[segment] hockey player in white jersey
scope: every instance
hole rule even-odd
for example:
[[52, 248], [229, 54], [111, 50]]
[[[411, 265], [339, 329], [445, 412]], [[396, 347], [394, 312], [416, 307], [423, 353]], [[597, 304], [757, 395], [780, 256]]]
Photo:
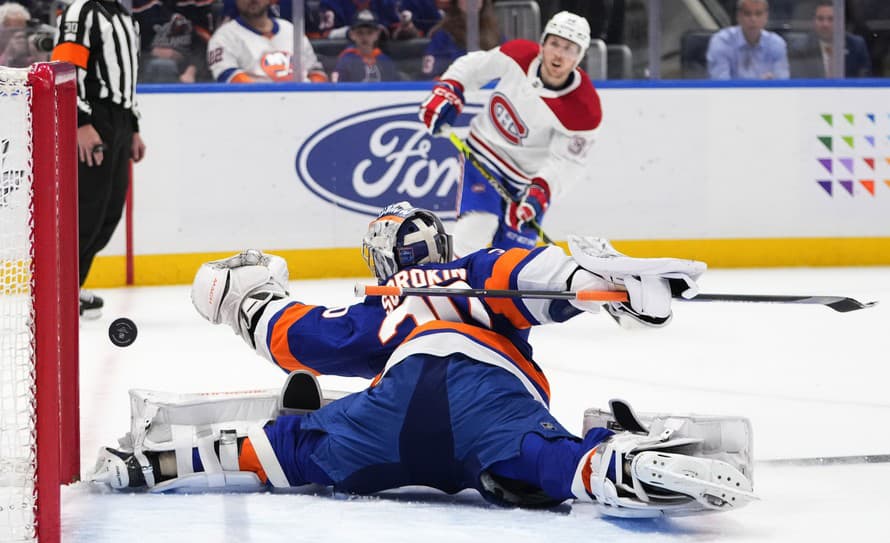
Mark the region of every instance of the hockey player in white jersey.
[[531, 248], [536, 244], [538, 233], [526, 223], [533, 220], [540, 222], [551, 201], [567, 192], [572, 184], [586, 180], [590, 174], [590, 153], [601, 118], [600, 100], [588, 76], [578, 67], [590, 42], [590, 26], [583, 17], [564, 11], [557, 14], [547, 23], [539, 43], [523, 40], [512, 40], [495, 49], [471, 53], [455, 61], [420, 107], [419, 117], [433, 135], [443, 134], [463, 109], [465, 92], [478, 89], [495, 78], [500, 78], [482, 112], [472, 119], [467, 144], [475, 155], [512, 197], [509, 202], [502, 198], [478, 169], [469, 163], [465, 164], [458, 204], [458, 220], [454, 231], [456, 256], [462, 256], [489, 245], [504, 249], [516, 247]]
[[[293, 81], [293, 26], [291, 22], [268, 15], [271, 0], [235, 0], [239, 16], [219, 27], [208, 42], [207, 61], [213, 76], [219, 82], [241, 83]], [[308, 40], [304, 35], [302, 50], [303, 80], [315, 82], [326, 82], [327, 77]]]

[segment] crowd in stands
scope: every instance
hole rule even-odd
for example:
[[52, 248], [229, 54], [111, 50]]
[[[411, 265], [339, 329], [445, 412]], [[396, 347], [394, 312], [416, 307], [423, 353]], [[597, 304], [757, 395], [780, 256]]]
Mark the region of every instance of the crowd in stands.
[[[306, 0], [304, 17], [306, 38], [302, 47], [303, 81], [362, 82], [429, 80], [437, 78], [453, 60], [467, 52], [466, 12], [468, 0]], [[132, 0], [132, 13], [141, 30], [140, 83], [292, 81], [293, 26], [291, 0]], [[683, 68], [678, 77], [726, 79], [805, 77], [814, 78], [832, 77], [833, 6], [831, 0], [718, 0], [733, 23], [717, 31], [698, 31], [698, 45], [685, 37], [679, 51]], [[48, 58], [55, 35], [53, 11], [59, 12], [69, 0], [0, 0], [0, 65], [19, 67]], [[890, 34], [871, 21], [890, 22], [890, 1], [846, 0], [845, 77], [890, 77]], [[541, 21], [565, 9], [588, 18], [593, 37], [609, 44], [624, 44], [628, 26], [625, 15], [639, 9], [639, 0], [537, 0]], [[499, 26], [496, 11], [500, 0], [477, 0], [480, 48], [489, 50], [509, 38]]]

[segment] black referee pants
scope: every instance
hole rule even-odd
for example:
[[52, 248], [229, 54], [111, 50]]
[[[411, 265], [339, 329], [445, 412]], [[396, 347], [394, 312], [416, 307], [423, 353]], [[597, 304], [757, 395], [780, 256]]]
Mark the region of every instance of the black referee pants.
[[106, 246], [121, 218], [129, 182], [129, 165], [133, 132], [131, 111], [109, 102], [91, 102], [93, 125], [106, 147], [101, 165], [89, 167], [85, 162], [79, 162], [78, 174], [79, 192], [79, 247], [80, 285], [84, 283], [96, 254]]

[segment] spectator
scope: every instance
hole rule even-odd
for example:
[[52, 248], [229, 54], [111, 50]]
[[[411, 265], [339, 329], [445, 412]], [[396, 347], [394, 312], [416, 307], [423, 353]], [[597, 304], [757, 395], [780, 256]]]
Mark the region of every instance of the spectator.
[[396, 39], [408, 39], [420, 36], [420, 31], [414, 26], [410, 12], [401, 15], [398, 0], [321, 0], [319, 7], [320, 15], [319, 29], [324, 37], [335, 39], [345, 38], [350, 25], [359, 10], [368, 9], [377, 16], [389, 35]]
[[707, 53], [708, 71], [711, 79], [721, 80], [736, 79], [786, 79], [790, 76], [786, 42], [775, 33], [765, 30], [768, 20], [769, 6], [767, 0], [737, 0], [737, 15], [738, 25], [722, 29], [711, 37]]
[[[422, 73], [425, 78], [430, 79], [439, 77], [450, 65], [453, 61], [467, 53], [466, 18], [467, 0], [449, 0], [444, 11], [444, 18], [430, 31], [430, 41], [422, 61]], [[494, 11], [492, 0], [479, 0], [479, 41], [481, 50], [488, 50], [498, 46], [502, 41]]]
[[[293, 27], [292, 22], [269, 16], [270, 0], [235, 0], [239, 14], [236, 18], [223, 24], [212, 36], [208, 45], [208, 65], [216, 81], [239, 83], [293, 81]], [[327, 77], [308, 40], [304, 35], [302, 58], [305, 80], [316, 82], [327, 82]]]
[[399, 78], [393, 61], [376, 46], [381, 33], [381, 28], [377, 17], [369, 10], [363, 10], [357, 13], [348, 33], [350, 40], [355, 44], [341, 52], [332, 76], [333, 82], [370, 82], [393, 81]]
[[607, 43], [624, 44], [624, 23], [626, 7], [626, 0], [553, 0], [544, 4], [543, 15], [545, 20], [560, 11], [568, 11], [585, 17], [591, 26], [591, 39], [601, 39]]
[[[810, 78], [826, 78], [837, 77], [832, 72], [832, 51], [834, 16], [833, 2], [829, 0], [820, 0], [815, 10], [813, 18], [813, 31], [809, 36], [803, 49], [795, 54], [792, 64], [792, 72], [795, 77]], [[871, 63], [865, 40], [861, 37], [846, 32], [844, 40], [845, 58], [845, 77], [868, 77], [871, 73]]]
[[[35, 62], [48, 60], [53, 34], [48, 32], [47, 30], [55, 30], [50, 27], [46, 30], [40, 30], [40, 25], [35, 25], [28, 10], [23, 5], [13, 2], [0, 5], [0, 65], [12, 67], [26, 67]], [[40, 44], [38, 38], [42, 35], [50, 39], [50, 45], [45, 52], [36, 46]]]
[[[59, 20], [60, 36], [52, 55], [53, 60], [69, 62], [77, 67], [77, 112], [79, 248], [79, 279], [82, 287], [90, 270], [95, 255], [107, 245], [122, 215], [129, 183], [129, 160], [139, 162], [145, 155], [145, 146], [139, 132], [139, 117], [135, 96], [135, 81], [138, 70], [138, 49], [136, 25], [127, 9], [117, 0], [76, 0], [67, 6]], [[99, 318], [104, 303], [101, 298], [88, 291], [80, 290], [80, 314], [85, 318]]]
[[[319, 29], [320, 17], [319, 11], [317, 3], [311, 4], [307, 2], [304, 6], [304, 29], [306, 36], [312, 39], [323, 38], [322, 34]], [[273, 0], [270, 6], [270, 17], [278, 17], [289, 21], [293, 20], [293, 8], [291, 0]], [[238, 16], [238, 11], [235, 4], [237, 0], [222, 0], [222, 5], [220, 19], [221, 24]], [[181, 0], [187, 2], [190, 0]]]
[[429, 34], [433, 27], [441, 21], [442, 17], [442, 10], [439, 9], [438, 4], [442, 4], [447, 7], [447, 0], [400, 0], [398, 4], [398, 10], [401, 17], [406, 17], [405, 12], [409, 13], [409, 19], [414, 25], [421, 35], [425, 36]]
[[133, 17], [140, 25], [141, 53], [142, 57], [140, 77], [140, 82], [176, 82], [191, 83], [201, 79], [209, 79], [206, 66], [206, 43], [209, 38], [209, 28], [198, 28], [191, 20], [177, 10], [177, 6], [169, 3], [152, 0], [133, 0]]

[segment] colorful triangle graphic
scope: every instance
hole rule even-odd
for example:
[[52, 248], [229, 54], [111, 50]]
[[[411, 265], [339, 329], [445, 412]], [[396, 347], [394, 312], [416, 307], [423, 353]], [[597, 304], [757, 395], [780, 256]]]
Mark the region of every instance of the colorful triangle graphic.
[[831, 152], [833, 149], [832, 137], [830, 136], [817, 136], [818, 140]]
[[[827, 192], [829, 196], [833, 196], [833, 185], [831, 180], [818, 180], [817, 183], [819, 185]], [[890, 179], [886, 181], [890, 187]]]
[[852, 136], [841, 136], [841, 139], [848, 144], [851, 149], [855, 148], [854, 147], [854, 137]]
[[851, 195], [853, 195], [853, 184], [854, 184], [852, 180], [839, 180], [840, 185]]
[[[833, 173], [832, 159], [830, 158], [819, 158], [818, 160], [821, 165], [830, 173]], [[890, 162], [890, 156], [886, 159]]]
[[853, 159], [851, 158], [840, 158], [839, 161], [848, 171], [852, 174], [854, 170]]
[[875, 169], [875, 159], [873, 158], [863, 158], [864, 162], [873, 170]]
[[874, 147], [875, 145], [875, 140], [874, 136], [864, 136], [865, 140], [869, 143], [871, 147]]
[[867, 118], [874, 124], [876, 122], [876, 118], [875, 114], [871, 113], [867, 113], [869, 114], [866, 114]]
[[873, 196], [875, 195], [875, 184], [874, 180], [860, 180], [860, 184]]
[[843, 114], [843, 117], [852, 125], [854, 125], [854, 115], [852, 114], [846, 113], [848, 114]]
[[821, 116], [829, 126], [833, 126], [833, 116], [830, 114], [821, 114]]
[[886, 157], [885, 159], [888, 164], [890, 164], [890, 157]]
[[886, 187], [890, 188], [890, 179], [886, 179], [888, 180], [884, 180], [884, 183], [888, 186]]

